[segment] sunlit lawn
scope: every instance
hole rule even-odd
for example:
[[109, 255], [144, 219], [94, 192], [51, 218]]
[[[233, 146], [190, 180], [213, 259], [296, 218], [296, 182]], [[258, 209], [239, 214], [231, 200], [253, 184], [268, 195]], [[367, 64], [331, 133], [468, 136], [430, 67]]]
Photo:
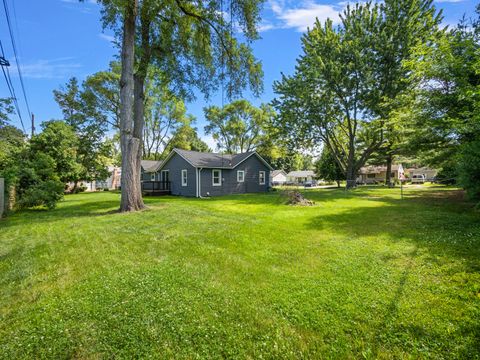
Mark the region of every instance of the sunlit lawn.
[[307, 190], [306, 195], [317, 202], [314, 207], [284, 206], [278, 192], [266, 195], [243, 195], [204, 200], [169, 197], [147, 198], [149, 210], [132, 214], [116, 214], [120, 196], [114, 192], [67, 196], [55, 211], [24, 211], [0, 221], [0, 358], [100, 358], [104, 357], [207, 358], [480, 358], [480, 212], [475, 212], [459, 190], [437, 187], [414, 186], [405, 189], [405, 200], [400, 200], [399, 189], [361, 188], [348, 193], [334, 189]]

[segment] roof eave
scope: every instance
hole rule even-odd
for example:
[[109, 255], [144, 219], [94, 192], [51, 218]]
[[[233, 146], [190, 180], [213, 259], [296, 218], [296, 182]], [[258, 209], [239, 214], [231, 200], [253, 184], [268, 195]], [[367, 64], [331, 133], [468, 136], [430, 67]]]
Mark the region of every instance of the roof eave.
[[271, 172], [273, 169], [269, 163], [264, 159], [255, 151], [251, 153], [251, 154], [231, 168], [232, 169], [234, 169], [235, 168], [248, 159], [252, 156], [255, 155], [268, 167]]

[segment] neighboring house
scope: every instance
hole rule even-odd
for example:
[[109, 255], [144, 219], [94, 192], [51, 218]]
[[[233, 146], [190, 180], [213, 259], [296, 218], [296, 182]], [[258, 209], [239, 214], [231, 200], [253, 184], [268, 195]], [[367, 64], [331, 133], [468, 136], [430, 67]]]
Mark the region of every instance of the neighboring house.
[[115, 190], [120, 188], [121, 182], [121, 168], [119, 167], [113, 167], [111, 166], [107, 168], [110, 173], [110, 175], [106, 180], [100, 181], [96, 181], [96, 186], [95, 190], [98, 189], [104, 189]]
[[293, 171], [289, 172], [286, 176], [287, 180], [288, 183], [299, 184], [304, 184], [304, 183], [313, 181], [315, 177], [316, 176], [314, 171], [310, 170], [303, 170], [299, 171]]
[[[86, 181], [79, 181], [77, 185], [81, 187], [85, 187], [85, 191], [89, 192], [106, 189], [111, 190], [116, 190], [120, 188], [121, 180], [121, 167], [109, 166], [108, 169], [110, 176], [106, 179], [102, 180]], [[75, 184], [71, 182], [67, 184], [67, 191], [72, 191]]]
[[282, 185], [286, 183], [287, 179], [287, 175], [285, 171], [281, 170], [273, 170], [270, 174], [270, 181], [272, 185]]
[[[269, 189], [269, 178], [272, 168], [262, 157], [255, 152], [251, 152], [231, 155], [227, 154], [206, 153], [176, 149], [174, 149], [162, 163], [156, 171], [156, 176], [159, 184], [168, 184], [171, 194], [176, 195], [199, 197], [246, 193], [265, 192]], [[151, 170], [156, 169], [152, 166]], [[145, 190], [145, 186], [141, 187]]]
[[407, 171], [409, 178], [412, 178], [412, 176], [417, 175], [424, 175], [426, 181], [433, 181], [436, 176], [438, 172], [438, 170], [426, 167], [422, 167], [420, 168], [412, 168], [407, 170]]
[[[360, 168], [357, 179], [357, 183], [364, 184], [373, 184], [385, 182], [386, 178], [386, 173], [387, 167], [382, 165], [383, 166], [379, 166], [372, 165]], [[403, 173], [403, 167], [401, 164], [397, 165], [392, 164], [391, 169], [391, 177], [393, 181], [398, 180], [399, 178], [399, 173]]]

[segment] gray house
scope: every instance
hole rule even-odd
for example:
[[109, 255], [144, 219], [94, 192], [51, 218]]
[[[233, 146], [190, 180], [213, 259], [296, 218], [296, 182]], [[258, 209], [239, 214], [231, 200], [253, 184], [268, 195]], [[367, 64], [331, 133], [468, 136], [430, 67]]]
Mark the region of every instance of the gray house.
[[141, 180], [144, 181], [158, 181], [160, 180], [158, 172], [158, 170], [162, 164], [162, 161], [146, 160], [141, 160]]
[[[155, 179], [160, 184], [159, 188], [168, 188], [169, 192], [174, 195], [197, 197], [215, 196], [231, 194], [266, 192], [269, 187], [269, 174], [272, 168], [262, 157], [255, 152], [251, 152], [231, 155], [226, 154], [206, 153], [176, 149], [175, 148], [160, 165], [152, 163], [151, 169], [145, 164], [142, 179], [146, 185]], [[147, 168], [151, 171], [147, 173]]]

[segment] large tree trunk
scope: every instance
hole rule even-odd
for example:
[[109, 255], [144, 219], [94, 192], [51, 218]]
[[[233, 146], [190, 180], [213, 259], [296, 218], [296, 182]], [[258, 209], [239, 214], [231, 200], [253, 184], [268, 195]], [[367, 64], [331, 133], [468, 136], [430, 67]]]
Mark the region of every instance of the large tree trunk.
[[352, 137], [349, 142], [349, 150], [346, 167], [346, 189], [350, 189], [356, 187], [356, 176], [357, 170], [356, 166], [357, 166], [355, 159], [355, 149], [354, 140]]
[[144, 114], [144, 84], [145, 76], [134, 74], [134, 81], [135, 87], [134, 92], [135, 96], [134, 105], [134, 128], [133, 137], [138, 139], [139, 145], [136, 153], [135, 164], [135, 168], [137, 176], [138, 181], [136, 183], [135, 190], [137, 194], [138, 204], [137, 204], [140, 208], [144, 208], [145, 206], [143, 202], [141, 184], [140, 180], [141, 174], [141, 162], [143, 154], [143, 149], [141, 145], [143, 142]]
[[[390, 153], [389, 152], [386, 159], [387, 163], [386, 175], [385, 184], [389, 187], [393, 186], [392, 185], [391, 180], [392, 158], [392, 154]], [[390, 151], [389, 149], [386, 151]]]
[[356, 187], [356, 167], [354, 162], [353, 161], [351, 162], [349, 161], [346, 172], [346, 188], [349, 189]]
[[143, 201], [141, 194], [138, 154], [141, 148], [140, 139], [134, 135], [133, 107], [134, 97], [134, 80], [133, 76], [134, 66], [135, 30], [136, 15], [138, 4], [138, 0], [130, 0], [125, 10], [123, 29], [122, 52], [121, 56], [122, 70], [120, 84], [120, 137], [122, 156], [121, 195], [121, 200], [120, 211], [124, 212], [131, 211], [136, 211], [144, 208]]

